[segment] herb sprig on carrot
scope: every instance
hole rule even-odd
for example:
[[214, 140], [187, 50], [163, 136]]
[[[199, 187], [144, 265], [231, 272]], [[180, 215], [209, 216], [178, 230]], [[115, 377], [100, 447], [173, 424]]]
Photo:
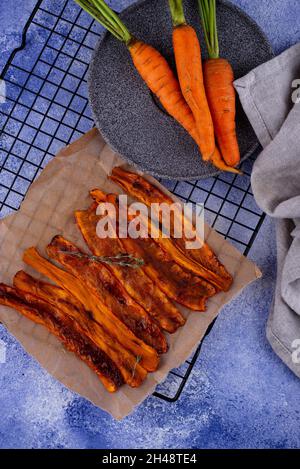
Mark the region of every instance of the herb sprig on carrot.
[[206, 42], [208, 51], [209, 59], [203, 63], [204, 81], [206, 94], [214, 125], [216, 137], [222, 156], [226, 164], [233, 167], [237, 165], [240, 161], [240, 155], [236, 132], [235, 115], [236, 117], [235, 91], [233, 85], [234, 76], [232, 67], [226, 59], [220, 58], [216, 14], [216, 0], [198, 0], [199, 9]]

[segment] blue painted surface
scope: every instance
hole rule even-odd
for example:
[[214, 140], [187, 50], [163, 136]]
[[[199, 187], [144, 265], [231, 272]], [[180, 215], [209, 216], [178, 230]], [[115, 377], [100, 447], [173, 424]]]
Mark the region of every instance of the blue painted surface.
[[[31, 358], [24, 352], [19, 344], [1, 326], [0, 337], [7, 346], [7, 362], [0, 365], [0, 447], [53, 448], [130, 448], [134, 447], [157, 448], [210, 448], [251, 447], [294, 448], [300, 445], [299, 415], [300, 411], [299, 382], [272, 352], [265, 338], [265, 325], [275, 283], [275, 237], [272, 223], [268, 218], [264, 223], [249, 255], [261, 267], [264, 277], [249, 287], [233, 302], [222, 311], [211, 333], [205, 341], [199, 358], [180, 400], [172, 405], [150, 396], [131, 416], [118, 423], [88, 402], [72, 393], [53, 379]], [[251, 15], [265, 31], [277, 52], [300, 40], [299, 18], [300, 6], [299, 0], [251, 0], [234, 1]], [[0, 68], [4, 64], [11, 48], [15, 47], [19, 40], [22, 23], [33, 7], [33, 0], [23, 0], [16, 2], [2, 2], [0, 6], [0, 47], [5, 53], [0, 59]], [[119, 9], [133, 2], [129, 1], [110, 1], [115, 8]], [[14, 8], [17, 2], [22, 9]]]

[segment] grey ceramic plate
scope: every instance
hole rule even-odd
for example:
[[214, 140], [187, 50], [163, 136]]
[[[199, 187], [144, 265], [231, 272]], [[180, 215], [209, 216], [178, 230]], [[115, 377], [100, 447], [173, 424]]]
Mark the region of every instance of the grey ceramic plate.
[[[198, 148], [183, 128], [161, 109], [136, 71], [125, 45], [116, 40], [112, 35], [106, 34], [97, 44], [90, 67], [88, 80], [90, 101], [96, 124], [105, 139], [117, 153], [130, 163], [142, 170], [156, 176], [173, 179], [198, 179], [216, 174], [215, 168], [209, 164], [203, 163]], [[218, 2], [218, 28], [221, 54], [231, 62], [235, 73], [235, 78], [241, 77], [260, 64], [270, 59], [273, 55], [270, 44], [256, 23], [235, 6], [223, 0]], [[134, 35], [157, 48], [167, 59], [175, 70], [172, 52], [172, 25], [167, 0], [145, 0], [136, 3], [123, 12], [121, 17]], [[258, 144], [256, 137], [238, 101], [237, 106], [237, 130], [242, 159], [246, 158], [254, 151]], [[204, 59], [206, 55], [204, 39], [199, 20], [196, 0], [185, 0], [186, 20], [195, 27], [201, 41]]]

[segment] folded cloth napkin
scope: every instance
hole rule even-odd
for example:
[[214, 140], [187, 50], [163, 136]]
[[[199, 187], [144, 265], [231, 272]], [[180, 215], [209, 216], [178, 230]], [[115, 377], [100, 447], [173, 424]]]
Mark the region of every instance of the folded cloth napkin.
[[300, 98], [297, 88], [300, 84], [300, 44], [296, 44], [277, 57], [253, 70], [243, 78], [236, 80], [235, 85], [245, 112], [263, 148], [254, 165], [251, 180], [254, 196], [259, 206], [269, 215], [275, 218], [277, 241], [277, 279], [274, 299], [267, 326], [267, 337], [273, 349], [295, 374], [300, 377]]

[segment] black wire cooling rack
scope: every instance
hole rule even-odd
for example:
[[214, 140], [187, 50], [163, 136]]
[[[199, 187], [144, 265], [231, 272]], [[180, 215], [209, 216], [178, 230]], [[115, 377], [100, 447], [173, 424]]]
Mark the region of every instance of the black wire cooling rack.
[[[18, 209], [30, 184], [37, 176], [41, 170], [55, 155], [64, 146], [80, 136], [94, 125], [87, 99], [87, 70], [93, 49], [103, 29], [70, 0], [39, 0], [24, 28], [21, 46], [13, 51], [1, 75], [6, 85], [6, 101], [1, 105], [0, 124], [1, 137], [0, 144], [0, 218]], [[201, 202], [205, 204], [205, 212], [208, 223], [232, 242], [242, 253], [247, 254], [264, 219], [264, 215], [255, 204], [250, 185], [250, 172], [253, 161], [250, 157], [243, 165], [244, 178], [229, 174], [221, 174], [217, 177], [193, 182], [160, 181], [184, 201]], [[171, 371], [165, 382], [157, 389], [154, 395], [170, 402], [177, 401], [186, 383], [199, 354], [201, 343], [193, 356], [178, 369]]]

